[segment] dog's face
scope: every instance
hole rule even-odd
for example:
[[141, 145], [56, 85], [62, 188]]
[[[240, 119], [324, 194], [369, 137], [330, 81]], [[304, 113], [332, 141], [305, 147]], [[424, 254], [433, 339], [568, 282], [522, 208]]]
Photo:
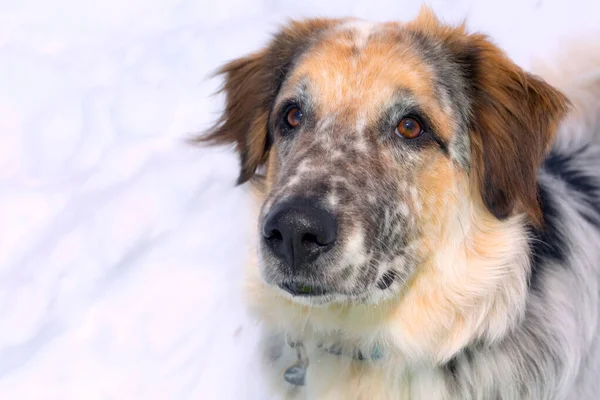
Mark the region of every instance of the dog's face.
[[260, 216], [262, 236], [260, 252], [264, 278], [295, 296], [330, 299], [350, 297], [363, 299], [399, 288], [428, 253], [436, 223], [452, 210], [458, 198], [460, 175], [465, 175], [469, 164], [470, 152], [464, 111], [468, 106], [466, 95], [460, 87], [460, 77], [435, 70], [435, 61], [418, 38], [400, 30], [397, 25], [381, 26], [351, 21], [334, 26], [299, 57], [288, 73], [272, 106], [267, 128], [273, 138], [269, 166], [272, 182]]
[[349, 20], [314, 20], [294, 23], [278, 34], [267, 49], [224, 66], [227, 107], [222, 119], [208, 137], [215, 141], [236, 143], [242, 158], [241, 183], [252, 177], [259, 165], [266, 165], [265, 195], [259, 219], [259, 260], [263, 279], [295, 300], [312, 304], [350, 301], [373, 302], [404, 289], [411, 276], [452, 238], [465, 235], [475, 211], [500, 220], [517, 213], [528, 214], [534, 222], [539, 219], [534, 172], [547, 148], [555, 126], [564, 109], [564, 98], [546, 84], [522, 71], [482, 36], [465, 34], [464, 29], [441, 26], [430, 13], [424, 12], [417, 20], [407, 24], [393, 23], [373, 24]]

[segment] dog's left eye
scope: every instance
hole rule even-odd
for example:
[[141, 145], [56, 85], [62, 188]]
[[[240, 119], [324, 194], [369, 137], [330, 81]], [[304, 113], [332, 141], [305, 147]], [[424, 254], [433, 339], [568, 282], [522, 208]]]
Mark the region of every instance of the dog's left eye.
[[414, 118], [407, 117], [402, 119], [398, 125], [397, 125], [395, 133], [400, 136], [409, 139], [413, 139], [419, 137], [423, 133], [423, 129], [421, 124]]

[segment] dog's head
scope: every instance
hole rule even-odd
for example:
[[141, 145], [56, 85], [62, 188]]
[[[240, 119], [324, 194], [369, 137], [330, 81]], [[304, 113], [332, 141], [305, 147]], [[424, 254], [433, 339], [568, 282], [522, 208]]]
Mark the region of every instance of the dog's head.
[[[520, 69], [483, 35], [467, 33], [463, 27], [453, 28], [441, 25], [427, 9], [414, 22], [373, 24], [354, 20], [317, 19], [291, 23], [280, 32], [264, 50], [224, 65], [226, 108], [220, 121], [203, 140], [235, 144], [241, 157], [240, 184], [251, 179], [264, 179], [265, 197], [259, 219], [260, 267], [263, 279], [296, 301], [315, 303], [342, 302], [371, 302], [394, 294], [406, 286], [412, 275], [449, 241], [464, 239], [474, 214], [498, 222], [519, 214], [538, 224], [541, 217], [537, 198], [536, 171], [552, 139], [556, 127], [566, 108], [566, 99], [546, 83]], [[261, 165], [266, 168], [266, 177], [254, 176]]]

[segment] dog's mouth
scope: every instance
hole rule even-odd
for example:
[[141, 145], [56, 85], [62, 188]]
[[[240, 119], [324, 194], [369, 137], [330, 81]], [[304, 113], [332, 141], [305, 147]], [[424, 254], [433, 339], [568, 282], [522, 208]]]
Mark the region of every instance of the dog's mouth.
[[[317, 283], [297, 281], [284, 281], [277, 285], [279, 288], [291, 295], [297, 297], [303, 297], [307, 298], [312, 297], [335, 295], [337, 292], [331, 288]], [[396, 275], [392, 273], [387, 273], [376, 283], [376, 287], [380, 290], [384, 291], [390, 288], [396, 277]]]
[[281, 289], [294, 296], [309, 297], [325, 296], [326, 295], [331, 294], [331, 290], [323, 286], [316, 284], [301, 282], [291, 282], [283, 282], [278, 285]]

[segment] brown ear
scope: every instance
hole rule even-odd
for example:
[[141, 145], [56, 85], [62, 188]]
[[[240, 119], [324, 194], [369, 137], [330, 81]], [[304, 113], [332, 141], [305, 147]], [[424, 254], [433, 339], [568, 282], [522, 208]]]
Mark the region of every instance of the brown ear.
[[540, 79], [524, 71], [507, 58], [505, 54], [482, 35], [471, 35], [459, 55], [459, 61], [463, 66], [471, 87], [472, 114], [471, 118], [472, 170], [479, 186], [484, 203], [496, 218], [504, 219], [516, 212], [526, 212], [534, 222], [540, 224], [542, 217], [537, 195], [537, 171], [554, 138], [558, 125], [568, 110], [569, 102], [564, 95]]
[[270, 79], [266, 66], [266, 52], [262, 51], [233, 61], [221, 67], [217, 74], [224, 75], [224, 83], [221, 91], [225, 93], [225, 109], [216, 124], [204, 135], [197, 139], [201, 142], [207, 142], [211, 144], [235, 144], [235, 149], [240, 157], [240, 174], [237, 183], [242, 183], [246, 181], [252, 176], [268, 150], [267, 139], [267, 121], [269, 102]]
[[269, 46], [261, 51], [233, 61], [223, 66], [217, 73], [224, 76], [224, 84], [222, 90], [225, 94], [225, 109], [216, 124], [196, 141], [212, 144], [234, 144], [240, 158], [240, 173], [237, 184], [244, 183], [254, 175], [257, 167], [266, 161], [272, 140], [268, 134], [268, 119], [274, 101], [282, 84], [297, 58], [318, 38], [319, 34], [337, 22], [337, 20], [321, 19], [312, 19], [299, 22], [293, 21], [274, 37]]

